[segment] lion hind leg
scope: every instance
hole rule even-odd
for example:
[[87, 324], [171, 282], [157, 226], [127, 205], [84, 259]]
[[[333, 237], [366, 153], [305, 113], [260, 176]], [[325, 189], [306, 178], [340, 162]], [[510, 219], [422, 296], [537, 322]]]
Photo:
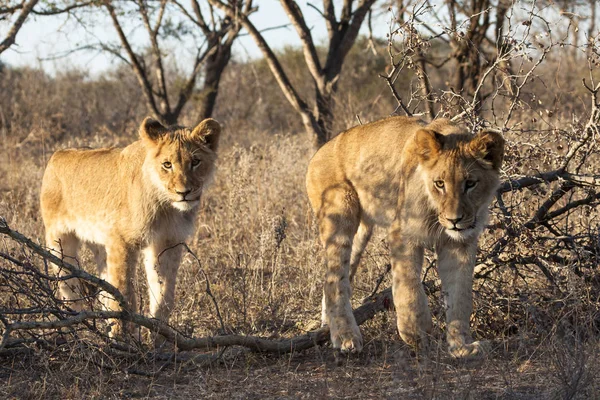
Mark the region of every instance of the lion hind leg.
[[325, 276], [322, 319], [329, 324], [333, 347], [344, 352], [359, 352], [362, 348], [362, 337], [354, 317], [350, 301], [352, 292], [350, 277], [350, 262], [352, 250], [352, 242], [359, 225], [359, 205], [357, 196], [353, 189], [348, 186], [331, 188], [323, 192], [322, 203], [317, 213], [322, 243], [325, 247], [327, 268]]
[[353, 282], [356, 273], [362, 256], [367, 245], [372, 235], [373, 229], [373, 225], [362, 220], [355, 235], [353, 240], [351, 256], [350, 261], [350, 281]]
[[[53, 254], [70, 264], [76, 266], [77, 257], [80, 241], [74, 233], [54, 232], [48, 231], [46, 238], [46, 243]], [[71, 308], [77, 311], [83, 310], [83, 304], [82, 300], [85, 295], [81, 281], [77, 278], [65, 279], [59, 283], [59, 293], [60, 299], [64, 301]], [[71, 273], [58, 265], [53, 264], [55, 272], [62, 278], [66, 277]]]
[[[88, 246], [92, 252], [97, 266], [97, 271], [100, 278], [108, 282], [107, 255], [106, 248], [102, 245], [91, 243], [87, 243]], [[102, 306], [103, 310], [110, 311], [111, 307], [110, 299], [111, 299], [107, 292], [101, 291], [96, 295]]]
[[[352, 284], [356, 273], [363, 253], [372, 235], [373, 225], [369, 224], [362, 220], [353, 240], [352, 249], [350, 260], [350, 270], [349, 279]], [[325, 294], [323, 294], [322, 305], [321, 326], [329, 325], [329, 321], [327, 313]]]
[[93, 253], [95, 262], [96, 262], [98, 274], [103, 280], [107, 280], [107, 256], [106, 252], [105, 247], [101, 245], [88, 243], [88, 246]]

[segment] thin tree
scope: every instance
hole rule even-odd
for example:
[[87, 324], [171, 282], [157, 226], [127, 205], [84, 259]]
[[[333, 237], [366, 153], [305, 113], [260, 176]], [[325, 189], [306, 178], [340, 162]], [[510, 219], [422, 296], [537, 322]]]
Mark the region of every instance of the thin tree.
[[[119, 48], [105, 44], [100, 45], [103, 49], [113, 54], [130, 66], [135, 75], [142, 90], [148, 110], [160, 122], [167, 125], [176, 124], [185, 105], [196, 92], [198, 79], [202, 74], [203, 80], [200, 99], [199, 118], [206, 118], [212, 115], [216, 101], [221, 77], [231, 57], [231, 48], [242, 26], [235, 20], [225, 15], [218, 15], [211, 6], [206, 16], [197, 0], [192, 0], [190, 9], [186, 8], [181, 2], [162, 0], [158, 2], [152, 2], [145, 0], [131, 0], [122, 5], [123, 9], [117, 9], [115, 3], [109, 0], [103, 0], [103, 7], [107, 10], [120, 42]], [[186, 40], [197, 44], [190, 71], [178, 85], [168, 84], [166, 60], [167, 55], [161, 39], [168, 36], [165, 31], [181, 43]], [[130, 37], [126, 34], [120, 13], [129, 11], [141, 22], [149, 40], [149, 46], [146, 52], [135, 51]], [[173, 13], [179, 9], [178, 17], [182, 18], [194, 28], [194, 32], [190, 32], [180, 24], [174, 26], [173, 20], [167, 17], [167, 13]], [[236, 2], [240, 7], [240, 13], [247, 15], [251, 13], [250, 3]], [[198, 40], [198, 32], [203, 40]], [[196, 36], [189, 38], [192, 33]]]
[[334, 97], [345, 59], [356, 40], [365, 18], [376, 0], [344, 0], [338, 18], [333, 0], [324, 0], [322, 10], [309, 3], [322, 17], [326, 25], [328, 34], [328, 43], [325, 56], [321, 58], [310, 29], [299, 5], [294, 0], [279, 0], [300, 39], [305, 62], [314, 84], [314, 107], [310, 107], [308, 101], [302, 98], [288, 77], [275, 53], [259, 31], [235, 2], [224, 2], [220, 0], [209, 0], [210, 4], [224, 11], [233, 19], [237, 20], [248, 32], [260, 49], [269, 67], [285, 96], [294, 109], [299, 113], [306, 131], [315, 148], [322, 146], [331, 136], [334, 111]]

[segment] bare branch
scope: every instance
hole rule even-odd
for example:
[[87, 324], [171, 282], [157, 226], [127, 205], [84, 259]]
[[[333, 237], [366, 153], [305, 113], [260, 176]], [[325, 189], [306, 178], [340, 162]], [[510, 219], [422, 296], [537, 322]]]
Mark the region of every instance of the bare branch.
[[[75, 326], [90, 320], [105, 320], [116, 319], [130, 322], [162, 335], [168, 340], [176, 345], [180, 351], [199, 349], [210, 349], [229, 346], [243, 346], [258, 352], [270, 352], [282, 354], [307, 349], [325, 343], [329, 340], [329, 328], [325, 327], [303, 335], [284, 340], [272, 340], [254, 336], [236, 335], [228, 335], [196, 338], [186, 336], [159, 320], [147, 317], [128, 311], [93, 311], [89, 310], [76, 313], [54, 320], [5, 322], [5, 328], [0, 348], [4, 347], [8, 341], [10, 334], [20, 331], [41, 330], [56, 330]], [[21, 234], [9, 228], [4, 219], [0, 219], [0, 232], [25, 245], [38, 255], [68, 270], [71, 274], [95, 285], [106, 291], [117, 299], [122, 306], [126, 305], [123, 297], [118, 290], [108, 283], [65, 262], [39, 246]], [[391, 289], [389, 288], [379, 294], [369, 297], [363, 305], [356, 309], [354, 313], [357, 323], [361, 324], [372, 318], [378, 312], [385, 311], [391, 307]]]
[[156, 104], [153, 93], [152, 86], [146, 74], [145, 70], [137, 56], [134, 52], [123, 30], [119, 21], [115, 10], [110, 1], [104, 0], [104, 5], [108, 12], [112, 20], [114, 27], [131, 63], [134, 72], [144, 95], [148, 109], [157, 117], [160, 117], [161, 113]]
[[591, 109], [590, 116], [583, 130], [584, 135], [576, 144], [570, 148], [561, 167], [562, 169], [566, 169], [571, 161], [581, 148], [587, 144], [592, 138], [600, 136], [600, 104], [598, 101], [598, 93], [600, 89], [600, 83], [595, 87], [589, 87], [584, 79], [582, 79], [583, 86], [591, 93]]
[[32, 11], [35, 6], [40, 0], [30, 0], [24, 4], [19, 15], [7, 33], [5, 38], [0, 44], [0, 54], [3, 52], [15, 43], [16, 36], [24, 23], [28, 16]]
[[[330, 42], [338, 28], [338, 24], [335, 13], [335, 8], [334, 4], [332, 0], [323, 0], [324, 11], [321, 13], [324, 17], [329, 36]], [[308, 3], [308, 5], [316, 9], [312, 4]]]
[[[161, 116], [166, 115], [168, 120], [170, 119], [171, 111], [167, 90], [164, 67], [162, 61], [162, 56], [157, 37], [160, 26], [152, 27], [150, 21], [147, 7], [143, 0], [139, 0], [137, 1], [144, 25], [148, 33], [154, 58], [154, 66], [156, 77], [158, 84], [158, 99], [160, 103], [160, 108]], [[158, 20], [159, 24], [162, 20], [162, 16], [164, 12], [164, 8], [167, 3], [163, 0], [161, 2]], [[166, 121], [165, 122], [170, 123], [173, 121]]]
[[83, 279], [105, 291], [115, 299], [123, 309], [128, 309], [128, 306], [124, 297], [114, 286], [107, 282], [74, 266], [39, 246], [30, 239], [18, 232], [11, 229], [7, 224], [4, 218], [0, 217], [0, 233], [10, 237], [20, 243], [24, 244], [35, 253], [69, 272], [72, 277]]
[[542, 183], [547, 183], [556, 181], [560, 179], [584, 186], [600, 186], [600, 175], [578, 175], [569, 173], [559, 169], [538, 174], [534, 176], [528, 176], [516, 179], [511, 179], [503, 182], [497, 190], [499, 194], [506, 193], [512, 191], [519, 190]]
[[315, 46], [309, 29], [302, 14], [302, 12], [294, 0], [281, 0], [281, 3], [284, 9], [297, 32], [301, 41], [305, 59], [308, 67], [309, 71], [315, 80], [321, 80], [323, 73]]
[[77, 2], [66, 7], [62, 8], [54, 8], [54, 7], [46, 9], [38, 10], [33, 9], [31, 12], [33, 14], [43, 16], [49, 16], [56, 15], [64, 13], [68, 13], [74, 10], [84, 8], [96, 4], [96, 1], [92, 0], [93, 1], [81, 2]]
[[190, 14], [187, 10], [179, 1], [175, 0], [171, 0], [174, 4], [178, 6], [183, 13], [195, 24], [200, 28], [205, 36], [209, 36], [211, 32], [205, 21], [199, 5], [197, 0], [191, 0], [192, 7], [194, 11], [195, 17]]

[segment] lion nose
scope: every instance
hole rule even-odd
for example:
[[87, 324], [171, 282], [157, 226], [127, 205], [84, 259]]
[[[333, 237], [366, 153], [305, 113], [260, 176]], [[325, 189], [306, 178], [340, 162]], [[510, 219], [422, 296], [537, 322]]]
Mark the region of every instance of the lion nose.
[[182, 198], [185, 198], [190, 192], [191, 194], [191, 190], [180, 191], [176, 190], [176, 193], [182, 196]]
[[463, 219], [463, 217], [461, 216], [453, 219], [451, 218], [445, 218], [454, 225], [455, 225]]

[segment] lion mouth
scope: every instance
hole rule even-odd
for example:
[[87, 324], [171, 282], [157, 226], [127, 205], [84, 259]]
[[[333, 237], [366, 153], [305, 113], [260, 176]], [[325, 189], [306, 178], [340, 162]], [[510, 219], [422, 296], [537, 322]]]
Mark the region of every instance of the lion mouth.
[[451, 227], [445, 227], [446, 230], [454, 232], [462, 232], [472, 230], [476, 228], [477, 226], [477, 219], [475, 219], [467, 226], [459, 227], [461, 226], [454, 225]]
[[474, 234], [477, 232], [477, 222], [475, 219], [471, 224], [465, 227], [461, 227], [455, 226], [451, 227], [445, 227], [446, 234], [451, 238], [455, 240], [460, 241], [468, 240]]
[[448, 230], [456, 232], [462, 232], [470, 230], [475, 229], [476, 225], [474, 224], [464, 228], [455, 227], [449, 228], [445, 228]]
[[200, 203], [199, 198], [200, 197], [193, 199], [183, 199], [175, 201], [172, 202], [172, 206], [176, 209], [180, 210], [181, 211], [189, 211], [197, 208]]

